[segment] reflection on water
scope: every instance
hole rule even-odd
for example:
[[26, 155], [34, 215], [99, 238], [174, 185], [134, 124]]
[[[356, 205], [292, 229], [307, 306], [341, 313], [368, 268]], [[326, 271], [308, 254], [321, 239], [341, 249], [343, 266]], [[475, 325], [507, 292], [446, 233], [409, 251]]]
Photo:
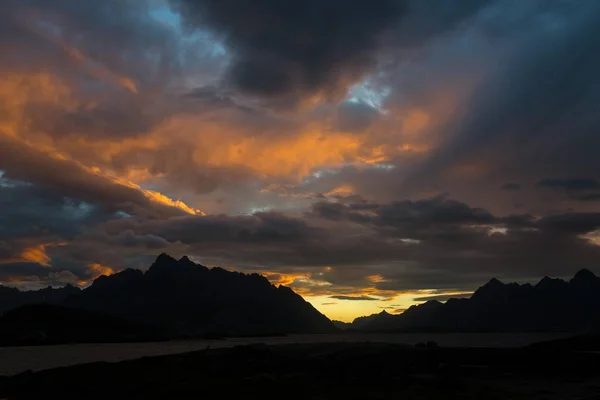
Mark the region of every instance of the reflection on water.
[[569, 335], [557, 333], [517, 333], [487, 334], [418, 334], [347, 334], [325, 335], [292, 335], [284, 337], [258, 338], [236, 338], [220, 340], [198, 340], [149, 343], [91, 344], [26, 347], [12, 347], [0, 348], [0, 375], [11, 375], [30, 370], [38, 370], [98, 361], [112, 362], [142, 357], [182, 353], [210, 348], [227, 347], [254, 343], [279, 344], [345, 342], [368, 342], [416, 344], [420, 342], [435, 341], [441, 346], [498, 347], [517, 347], [540, 341], [563, 337]]

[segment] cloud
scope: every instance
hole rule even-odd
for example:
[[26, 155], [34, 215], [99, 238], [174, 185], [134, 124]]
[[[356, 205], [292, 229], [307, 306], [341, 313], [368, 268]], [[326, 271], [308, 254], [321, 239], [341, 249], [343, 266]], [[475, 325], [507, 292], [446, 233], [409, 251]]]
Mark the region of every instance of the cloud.
[[439, 294], [428, 296], [419, 297], [415, 297], [413, 300], [418, 302], [437, 301], [443, 302], [452, 299], [466, 298], [470, 297], [473, 293], [455, 293], [453, 294]]
[[34, 183], [60, 191], [63, 196], [80, 199], [91, 204], [98, 204], [115, 211], [120, 210], [136, 214], [155, 215], [174, 215], [188, 213], [196, 214], [201, 212], [188, 207], [185, 203], [173, 200], [155, 191], [145, 190], [134, 184], [116, 179], [57, 154], [49, 154], [19, 140], [0, 135], [0, 167], [8, 177]]
[[331, 296], [329, 297], [334, 299], [341, 300], [349, 300], [368, 301], [376, 301], [381, 299], [369, 296], [354, 296], [334, 295], [336, 296]]
[[[513, 1], [496, 2], [496, 27], [504, 26], [511, 29], [494, 29], [498, 52], [497, 56], [503, 59], [502, 67], [490, 69], [445, 127], [445, 136], [432, 157], [409, 179], [408, 186], [419, 186], [421, 182], [442, 181], [443, 172], [464, 164], [481, 166], [482, 178], [489, 176], [502, 176], [509, 179], [518, 177], [520, 181], [536, 181], [544, 177], [561, 175], [586, 176], [600, 167], [593, 159], [589, 150], [598, 144], [595, 129], [599, 118], [591, 112], [591, 104], [597, 103], [600, 90], [594, 78], [600, 59], [594, 49], [598, 47], [597, 3], [587, 2], [573, 8], [566, 8], [563, 2], [532, 2], [521, 8], [513, 8], [516, 17], [512, 27], [508, 21], [509, 8]], [[480, 21], [481, 27], [489, 26], [492, 17]]]
[[338, 109], [338, 122], [337, 120], [338, 127], [341, 131], [356, 132], [364, 131], [365, 129], [369, 128], [372, 123], [379, 115], [378, 111], [373, 107], [363, 102], [343, 102]]
[[[219, 1], [205, 0], [173, 0], [172, 4], [177, 7], [185, 21], [192, 27], [211, 28], [233, 53], [233, 61], [227, 76], [231, 85], [243, 93], [261, 96], [287, 98], [293, 103], [300, 97], [322, 96], [326, 98], [337, 97], [351, 84], [361, 78], [376, 63], [376, 51], [380, 44], [380, 36], [392, 27], [405, 10], [404, 2], [395, 0], [343, 2], [338, 0], [280, 2], [272, 0], [261, 0], [250, 3], [236, 0]], [[359, 23], [361, 28], [355, 29]]]
[[[544, 275], [569, 276], [579, 269], [600, 266], [600, 251], [598, 134], [598, 3], [592, 2], [489, 0], [280, 1], [206, 0], [75, 1], [7, 0], [0, 5], [0, 194], [0, 262], [3, 282], [41, 285], [60, 281], [86, 284], [101, 273], [129, 268], [147, 268], [157, 253], [187, 254], [204, 263], [263, 274], [306, 295], [389, 299], [426, 288], [421, 298], [470, 291], [493, 276], [510, 280], [535, 280]], [[360, 303], [376, 311], [377, 301]]]
[[277, 99], [277, 107], [293, 106], [302, 101], [331, 100], [342, 97], [348, 88], [376, 68], [380, 57], [378, 51], [396, 47], [404, 48], [418, 45], [455, 28], [486, 5], [489, 1], [468, 1], [458, 4], [454, 1], [385, 0], [374, 2], [360, 0], [350, 3], [338, 0], [324, 0], [294, 1], [283, 4], [275, 0], [261, 0], [250, 3], [238, 0], [217, 1], [207, 0], [170, 0], [188, 25], [201, 29], [211, 29], [217, 38], [221, 40], [232, 54], [232, 63], [227, 74], [227, 81], [234, 88], [245, 94]]

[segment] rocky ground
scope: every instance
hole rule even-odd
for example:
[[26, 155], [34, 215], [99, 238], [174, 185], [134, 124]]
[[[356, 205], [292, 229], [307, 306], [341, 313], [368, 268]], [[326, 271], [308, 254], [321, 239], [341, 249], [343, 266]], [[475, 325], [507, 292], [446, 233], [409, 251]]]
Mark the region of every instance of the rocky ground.
[[138, 399], [165, 399], [209, 398], [282, 399], [479, 399], [571, 399], [600, 400], [600, 356], [595, 353], [543, 348], [488, 349], [466, 348], [440, 348], [433, 346], [408, 346], [392, 344], [356, 343], [306, 344], [275, 346], [253, 345], [222, 349], [211, 349], [185, 354], [144, 358], [116, 363], [96, 363], [23, 374], [0, 379], [0, 398], [30, 399], [49, 398], [75, 398], [98, 399], [115, 398]]

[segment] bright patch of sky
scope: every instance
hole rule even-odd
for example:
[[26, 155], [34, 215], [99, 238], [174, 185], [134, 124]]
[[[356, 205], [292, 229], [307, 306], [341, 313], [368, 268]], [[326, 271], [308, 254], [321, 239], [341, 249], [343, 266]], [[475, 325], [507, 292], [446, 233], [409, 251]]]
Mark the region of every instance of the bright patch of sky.
[[7, 188], [11, 188], [19, 186], [30, 186], [31, 184], [27, 182], [15, 180], [5, 177], [4, 178], [5, 172], [1, 170], [0, 171], [0, 188], [2, 187]]
[[67, 215], [73, 219], [80, 219], [84, 218], [90, 214], [94, 210], [94, 206], [90, 204], [82, 202], [74, 202], [68, 201], [63, 207], [68, 211]]
[[229, 59], [227, 50], [223, 44], [210, 32], [206, 30], [196, 29], [190, 29], [184, 26], [181, 15], [173, 11], [165, 1], [160, 1], [150, 14], [157, 21], [164, 24], [174, 31], [178, 39], [178, 43], [179, 53], [176, 62], [187, 71], [184, 75], [183, 79], [178, 81], [174, 86], [182, 89], [187, 90], [212, 84], [218, 77], [219, 73], [209, 72], [199, 64], [204, 64], [210, 70], [211, 65], [217, 65], [216, 71], [225, 69]]
[[213, 35], [209, 32], [201, 30], [196, 30], [188, 32], [183, 30], [181, 16], [175, 12], [165, 3], [161, 2], [160, 6], [151, 11], [150, 15], [157, 20], [168, 25], [176, 30], [185, 44], [189, 44], [201, 41], [209, 45], [213, 57], [214, 56], [225, 56], [227, 52], [224, 46], [215, 39]]
[[115, 216], [119, 218], [133, 218], [133, 216], [132, 215], [125, 212], [119, 210], [115, 212]]
[[371, 83], [370, 79], [367, 78], [349, 90], [348, 101], [365, 103], [378, 110], [383, 113], [385, 113], [383, 106], [387, 98], [391, 92], [391, 88], [387, 87], [376, 89]]

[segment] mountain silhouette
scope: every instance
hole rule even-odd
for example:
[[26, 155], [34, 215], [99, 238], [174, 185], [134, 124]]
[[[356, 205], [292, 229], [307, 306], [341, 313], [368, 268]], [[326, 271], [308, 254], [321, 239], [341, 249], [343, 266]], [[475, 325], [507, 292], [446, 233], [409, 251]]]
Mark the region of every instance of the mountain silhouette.
[[471, 298], [451, 299], [444, 303], [432, 301], [410, 307], [404, 313], [397, 315], [382, 313], [355, 319], [348, 329], [364, 331], [436, 331], [469, 332], [578, 331], [587, 331], [600, 329], [600, 279], [588, 270], [581, 270], [569, 281], [544, 277], [537, 285], [512, 283], [506, 284], [494, 278], [474, 292]]
[[68, 296], [77, 294], [82, 290], [72, 285], [67, 285], [61, 288], [56, 288], [49, 287], [35, 291], [20, 291], [15, 288], [7, 287], [0, 285], [0, 314], [27, 304], [43, 303], [50, 304], [62, 304]]
[[85, 310], [47, 304], [30, 304], [7, 312], [0, 317], [0, 345], [43, 345], [68, 343], [121, 342], [135, 340], [158, 340], [159, 336], [151, 335], [151, 331], [144, 327], [138, 326], [110, 317]]
[[185, 257], [178, 260], [162, 253], [145, 273], [139, 270], [128, 269], [113, 275], [99, 277], [87, 288], [82, 290], [72, 287], [61, 289], [46, 289], [35, 292], [21, 292], [15, 289], [3, 288], [0, 294], [4, 310], [32, 303], [47, 303], [77, 308], [108, 316], [131, 324], [145, 326], [174, 338], [201, 335], [257, 335], [299, 333], [324, 333], [338, 331], [332, 322], [292, 290], [283, 286], [276, 287], [261, 275], [232, 272], [219, 268], [209, 268], [194, 263]]

